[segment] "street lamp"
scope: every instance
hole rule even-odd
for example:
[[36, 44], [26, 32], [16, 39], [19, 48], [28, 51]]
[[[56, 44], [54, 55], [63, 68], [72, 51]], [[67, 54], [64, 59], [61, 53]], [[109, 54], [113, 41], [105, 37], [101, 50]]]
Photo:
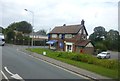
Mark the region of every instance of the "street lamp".
[[26, 11], [30, 12], [32, 15], [32, 35], [31, 38], [32, 36], [31, 46], [33, 46], [33, 33], [34, 21], [34, 12], [27, 9], [23, 9]]

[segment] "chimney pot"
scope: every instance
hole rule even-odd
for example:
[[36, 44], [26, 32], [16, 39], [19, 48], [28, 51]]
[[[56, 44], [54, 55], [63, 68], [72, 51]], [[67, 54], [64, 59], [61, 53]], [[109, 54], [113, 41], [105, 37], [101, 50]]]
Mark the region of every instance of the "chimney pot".
[[82, 18], [81, 25], [84, 25], [85, 22]]
[[66, 24], [63, 24], [63, 26], [66, 26]]

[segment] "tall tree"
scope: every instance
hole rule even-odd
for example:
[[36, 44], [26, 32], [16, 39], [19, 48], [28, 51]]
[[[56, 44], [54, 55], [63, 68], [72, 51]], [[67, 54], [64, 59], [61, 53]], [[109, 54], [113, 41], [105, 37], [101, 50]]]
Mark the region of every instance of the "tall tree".
[[106, 39], [109, 40], [113, 41], [118, 40], [119, 32], [115, 30], [110, 30], [107, 34]]
[[90, 35], [89, 39], [93, 41], [100, 41], [106, 38], [106, 36], [107, 32], [106, 32], [104, 27], [100, 26], [94, 28], [94, 32]]
[[[20, 21], [22, 22], [15, 22], [11, 24], [5, 29], [4, 33], [6, 37], [6, 41], [9, 42], [12, 40], [10, 39], [14, 39], [15, 41], [17, 33], [21, 33], [21, 35], [25, 33], [29, 34], [32, 30], [32, 27], [30, 23], [29, 25], [29, 23], [25, 21]], [[17, 32], [15, 32], [16, 29]]]
[[119, 39], [118, 40], [119, 34], [119, 32], [115, 30], [111, 30], [107, 33], [106, 40], [107, 41], [109, 41], [109, 44], [108, 49], [113, 50], [118, 50], [118, 48], [119, 44], [118, 44], [120, 41], [118, 41]]
[[31, 33], [32, 31], [32, 27], [30, 23], [29, 25], [29, 23], [25, 21], [20, 21], [22, 22], [17, 23], [16, 30], [23, 33]]
[[120, 48], [119, 43], [120, 45], [120, 36], [118, 31], [114, 30], [110, 30], [107, 32], [106, 32], [104, 27], [100, 26], [94, 28], [94, 32], [89, 36], [89, 38], [94, 44], [96, 48], [96, 49], [107, 50], [105, 49], [110, 50], [114, 50], [118, 51], [119, 50], [120, 52], [119, 46]]

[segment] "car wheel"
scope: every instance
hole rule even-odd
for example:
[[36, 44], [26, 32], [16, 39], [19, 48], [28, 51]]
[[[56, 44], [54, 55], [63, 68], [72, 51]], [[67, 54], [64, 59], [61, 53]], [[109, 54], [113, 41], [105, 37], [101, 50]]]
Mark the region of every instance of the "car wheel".
[[104, 59], [108, 58], [106, 57], [105, 55]]
[[100, 59], [100, 56], [96, 57], [99, 59]]

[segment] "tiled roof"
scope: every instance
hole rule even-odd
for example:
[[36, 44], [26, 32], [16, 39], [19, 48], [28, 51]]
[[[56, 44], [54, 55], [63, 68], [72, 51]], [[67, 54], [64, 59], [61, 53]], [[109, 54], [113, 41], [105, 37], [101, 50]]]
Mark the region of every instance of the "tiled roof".
[[79, 32], [79, 30], [84, 26], [82, 25], [70, 25], [66, 26], [58, 26], [53, 29], [50, 33], [56, 33], [54, 34], [59, 33], [66, 34], [64, 33], [70, 34], [68, 33], [72, 34], [70, 33], [75, 34]]
[[75, 45], [80, 46], [85, 46], [91, 41], [89, 40], [82, 40], [84, 41], [79, 41], [75, 43]]

